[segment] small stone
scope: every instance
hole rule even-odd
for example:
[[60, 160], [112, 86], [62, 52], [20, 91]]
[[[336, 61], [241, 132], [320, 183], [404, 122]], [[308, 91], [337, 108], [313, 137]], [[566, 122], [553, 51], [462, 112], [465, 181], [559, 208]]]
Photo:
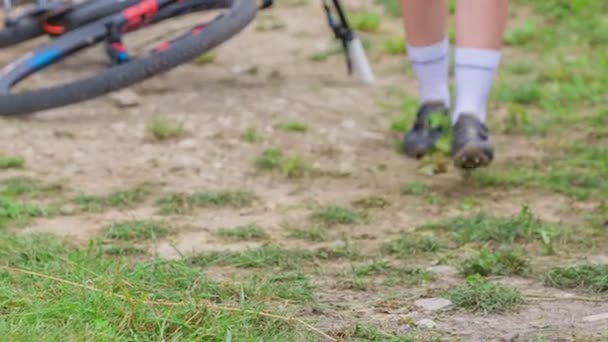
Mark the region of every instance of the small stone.
[[423, 308], [424, 310], [431, 311], [435, 311], [445, 309], [451, 306], [452, 306], [452, 302], [450, 300], [443, 298], [424, 298], [426, 299], [421, 299], [417, 300], [414, 304], [419, 307]]
[[434, 329], [438, 326], [437, 325], [433, 320], [427, 319], [422, 319], [418, 321], [415, 324], [418, 328], [430, 330], [430, 329]]
[[582, 320], [588, 322], [595, 322], [604, 320], [608, 320], [608, 313], [603, 313], [601, 314], [593, 315], [584, 317]]
[[343, 126], [341, 127], [348, 129], [352, 129], [356, 127], [356, 122], [353, 120], [344, 120], [341, 125]]
[[114, 102], [114, 104], [120, 108], [125, 108], [137, 106], [140, 104], [140, 99], [138, 95], [134, 92], [128, 89], [112, 93], [109, 95], [110, 99]]

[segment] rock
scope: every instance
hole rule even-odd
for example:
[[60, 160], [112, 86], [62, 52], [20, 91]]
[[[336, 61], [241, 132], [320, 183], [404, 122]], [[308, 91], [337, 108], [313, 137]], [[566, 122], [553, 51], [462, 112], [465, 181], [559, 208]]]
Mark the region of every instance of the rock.
[[458, 274], [458, 270], [455, 268], [451, 266], [445, 265], [435, 265], [437, 266], [432, 266], [427, 268], [427, 272], [428, 271], [438, 276], [449, 277], [455, 276]]
[[451, 306], [452, 306], [452, 302], [450, 300], [443, 298], [424, 298], [426, 299], [421, 299], [417, 300], [414, 304], [419, 307], [423, 308], [424, 310], [431, 311], [435, 311], [445, 309]]
[[114, 104], [120, 108], [125, 108], [137, 106], [140, 104], [140, 99], [138, 95], [134, 92], [128, 89], [127, 89], [109, 94], [109, 98], [114, 102]]
[[438, 326], [437, 325], [433, 320], [427, 319], [422, 319], [418, 321], [415, 324], [418, 328], [430, 330], [430, 329], [434, 329]]
[[583, 317], [583, 319], [581, 320], [588, 322], [595, 322], [604, 320], [608, 320], [608, 313], [604, 313], [600, 314]]

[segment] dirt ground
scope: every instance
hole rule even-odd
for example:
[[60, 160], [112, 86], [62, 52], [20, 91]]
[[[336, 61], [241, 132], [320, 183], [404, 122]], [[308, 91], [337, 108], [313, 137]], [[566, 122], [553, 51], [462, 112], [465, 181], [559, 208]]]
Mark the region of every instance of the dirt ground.
[[[67, 194], [102, 194], [146, 183], [154, 184], [154, 192], [235, 189], [250, 190], [260, 198], [253, 207], [237, 211], [232, 209], [202, 210], [190, 215], [170, 217], [180, 233], [150, 247], [160, 258], [176, 258], [201, 252], [247, 249], [270, 243], [286, 247], [313, 248], [333, 245], [341, 241], [305, 242], [289, 238], [285, 225], [307, 219], [309, 204], [347, 205], [359, 199], [377, 195], [386, 200], [389, 206], [372, 212], [369, 222], [339, 229], [356, 242], [363, 252], [376, 250], [383, 242], [438, 218], [456, 215], [464, 198], [478, 197], [481, 210], [502, 215], [516, 214], [524, 204], [550, 222], [569, 222], [579, 219], [571, 208], [585, 205], [556, 194], [522, 189], [498, 190], [477, 187], [467, 182], [455, 169], [432, 178], [416, 172], [417, 163], [395, 152], [395, 142], [398, 137], [388, 129], [394, 114], [379, 104], [392, 101], [387, 93], [394, 88], [415, 96], [415, 81], [403, 71], [406, 57], [371, 54], [378, 81], [372, 86], [361, 85], [347, 75], [343, 58], [338, 55], [316, 64], [307, 58], [313, 53], [325, 49], [333, 42], [320, 6], [312, 1], [300, 6], [280, 5], [268, 12], [281, 19], [286, 26], [282, 30], [258, 31], [255, 24], [217, 50], [214, 63], [203, 65], [191, 63], [129, 89], [137, 94], [139, 105], [123, 108], [116, 103], [115, 94], [80, 104], [48, 111], [23, 119], [2, 120], [0, 127], [0, 147], [6, 153], [23, 156], [28, 163], [25, 170], [2, 171], [2, 178], [21, 176], [64, 185]], [[330, 262], [314, 277], [322, 313], [305, 308], [301, 314], [318, 320], [317, 328], [336, 332], [356, 321], [376, 324], [395, 334], [406, 333], [411, 326], [403, 322], [431, 317], [437, 324], [436, 330], [445, 340], [534, 340], [544, 335], [548, 340], [581, 340], [607, 332], [607, 321], [585, 322], [583, 317], [608, 311], [608, 304], [566, 299], [575, 294], [545, 288], [540, 281], [520, 278], [500, 279], [527, 293], [564, 299], [531, 301], [515, 313], [483, 316], [460, 311], [426, 312], [412, 305], [412, 300], [436, 288], [444, 288], [461, 280], [448, 269], [438, 273], [438, 280], [425, 289], [373, 287], [364, 292], [340, 287], [335, 274], [343, 265]], [[24, 228], [23, 232], [51, 232], [85, 244], [106, 224], [125, 219], [147, 219], [159, 217], [153, 202], [130, 208], [38, 219]], [[286, 179], [255, 170], [253, 162], [265, 149], [279, 146], [287, 153], [298, 153], [328, 174], [301, 179]], [[497, 167], [520, 158], [535, 158], [543, 153], [534, 139], [496, 136]], [[272, 242], [226, 242], [213, 233], [220, 228], [254, 223], [264, 226], [272, 236]], [[158, 113], [183, 122], [187, 133], [178, 139], [159, 142], [149, 138], [145, 125]], [[424, 198], [401, 195], [402, 184], [421, 182], [448, 201], [443, 206], [431, 205]], [[274, 125], [292, 119], [310, 125], [305, 135], [278, 130]], [[0, 62], [4, 65], [34, 43], [0, 51]], [[262, 141], [247, 144], [241, 137], [245, 129], [255, 127]], [[398, 20], [388, 21], [381, 33], [387, 35], [401, 33]], [[385, 305], [388, 290], [398, 304]], [[43, 83], [54, 74], [47, 73], [35, 81]], [[257, 73], [238, 72], [255, 65]], [[370, 6], [370, 1], [361, 1], [359, 6]], [[83, 57], [81, 67], [89, 58]]]

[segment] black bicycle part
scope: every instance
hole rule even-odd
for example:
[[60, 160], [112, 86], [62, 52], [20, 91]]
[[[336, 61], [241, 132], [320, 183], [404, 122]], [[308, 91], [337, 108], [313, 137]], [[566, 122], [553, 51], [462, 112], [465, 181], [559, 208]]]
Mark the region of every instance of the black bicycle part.
[[[141, 58], [103, 70], [96, 74], [70, 83], [17, 93], [10, 93], [10, 89], [14, 87], [17, 83], [33, 73], [57, 62], [62, 58], [96, 42], [100, 42], [107, 37], [106, 24], [110, 21], [120, 22], [126, 20], [124, 13], [101, 19], [57, 38], [41, 49], [20, 59], [11, 67], [4, 69], [4, 77], [0, 79], [0, 115], [9, 116], [31, 113], [85, 101], [129, 86], [174, 68], [193, 59], [227, 41], [245, 28], [254, 18], [258, 9], [255, 0], [189, 0], [190, 3], [197, 4], [186, 12], [219, 9], [230, 9], [220, 19], [212, 21], [201, 31], [188, 32], [185, 37], [166, 48]], [[163, 18], [163, 11], [171, 11], [175, 9], [168, 0], [158, 0], [159, 8], [158, 17]], [[139, 21], [128, 21], [125, 27], [125, 31], [136, 30], [147, 22], [144, 17]]]
[[[323, 5], [326, 13], [328, 24], [333, 31], [336, 38], [340, 40], [342, 45], [346, 60], [347, 68], [350, 75], [353, 71], [352, 63], [348, 53], [348, 43], [354, 39], [354, 33], [348, 22], [345, 12], [339, 0], [332, 0], [333, 10], [330, 7], [328, 0], [323, 0]], [[334, 11], [338, 14], [339, 21], [334, 18]]]

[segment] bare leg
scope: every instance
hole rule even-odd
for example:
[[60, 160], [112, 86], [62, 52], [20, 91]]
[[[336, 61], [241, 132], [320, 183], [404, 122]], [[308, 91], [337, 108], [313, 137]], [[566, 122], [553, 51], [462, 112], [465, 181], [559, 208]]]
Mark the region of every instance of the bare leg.
[[408, 44], [418, 47], [428, 46], [439, 42], [447, 36], [447, 0], [401, 0], [401, 13], [404, 23]]
[[454, 123], [460, 114], [464, 112], [475, 115], [482, 121], [486, 120], [487, 103], [500, 62], [503, 37], [507, 21], [509, 0], [458, 0], [456, 21], [457, 37], [455, 56], [455, 74], [457, 94], [454, 118]]
[[462, 47], [492, 49], [497, 50], [502, 49], [503, 36], [508, 16], [508, 12], [509, 0], [458, 0], [456, 25], [457, 31], [457, 46]]
[[416, 75], [419, 87], [419, 94], [421, 102], [426, 103], [431, 102], [440, 103], [450, 108], [450, 97], [448, 83], [449, 61], [449, 44], [447, 38], [447, 21], [448, 13], [447, 0], [401, 0], [400, 4], [407, 40], [409, 57]]

